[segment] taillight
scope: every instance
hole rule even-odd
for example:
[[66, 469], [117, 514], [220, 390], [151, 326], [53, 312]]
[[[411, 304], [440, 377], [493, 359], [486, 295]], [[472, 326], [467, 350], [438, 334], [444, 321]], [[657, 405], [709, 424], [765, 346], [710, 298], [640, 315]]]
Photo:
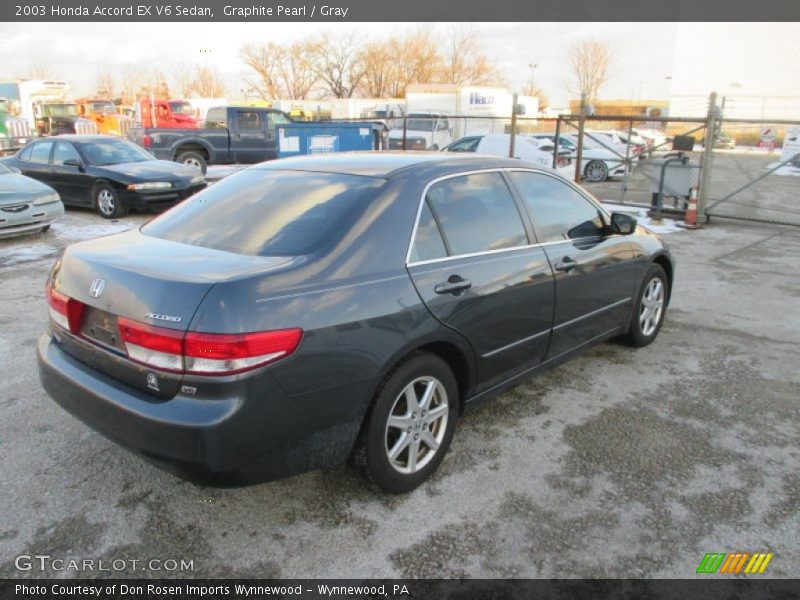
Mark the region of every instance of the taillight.
[[290, 355], [295, 351], [302, 337], [302, 329], [286, 329], [273, 331], [238, 334], [215, 334], [192, 332], [186, 334], [184, 342], [185, 366], [187, 372], [201, 374], [228, 374], [242, 371], [261, 366]]
[[143, 136], [143, 147], [146, 148], [150, 148], [152, 143], [151, 137], [148, 133]]
[[192, 332], [184, 333], [118, 317], [118, 327], [128, 355], [132, 360], [163, 370], [208, 375], [227, 375], [244, 371], [268, 364], [293, 353], [302, 339], [302, 329], [292, 329], [240, 334], [219, 334]]
[[50, 316], [54, 322], [63, 328], [73, 333], [78, 333], [80, 329], [80, 323], [84, 307], [83, 303], [80, 302], [56, 291], [49, 283], [46, 288], [46, 293]]
[[118, 327], [129, 358], [135, 361], [152, 366], [159, 369], [178, 372], [183, 371], [183, 333], [178, 331], [158, 327], [130, 320], [122, 317], [118, 317]]

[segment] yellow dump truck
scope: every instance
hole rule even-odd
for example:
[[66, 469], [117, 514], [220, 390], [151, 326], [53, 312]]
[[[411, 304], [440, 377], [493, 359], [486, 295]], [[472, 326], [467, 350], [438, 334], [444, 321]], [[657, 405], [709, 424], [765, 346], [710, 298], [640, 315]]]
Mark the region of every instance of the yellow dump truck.
[[87, 99], [85, 98], [76, 100], [78, 107], [78, 112], [81, 117], [91, 120], [96, 124], [98, 133], [121, 136], [126, 137], [133, 124], [133, 119], [122, 111], [113, 101], [101, 99]]

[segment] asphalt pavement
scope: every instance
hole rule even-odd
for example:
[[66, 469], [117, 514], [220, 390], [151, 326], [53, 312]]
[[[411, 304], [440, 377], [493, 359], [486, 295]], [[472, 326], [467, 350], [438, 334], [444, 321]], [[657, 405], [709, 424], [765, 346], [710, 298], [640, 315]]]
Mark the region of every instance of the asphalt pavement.
[[[136, 215], [115, 223], [104, 222], [91, 212], [71, 211], [49, 234], [0, 242], [0, 489], [0, 577], [79, 576], [320, 577], [692, 577], [705, 552], [773, 552], [769, 576], [800, 577], [800, 448], [800, 319], [800, 229], [718, 223], [704, 230], [673, 233], [667, 237], [678, 262], [673, 300], [657, 342], [637, 351], [612, 341], [589, 350], [580, 357], [518, 387], [460, 420], [451, 450], [433, 480], [407, 496], [389, 496], [369, 486], [347, 465], [242, 489], [211, 489], [183, 482], [107, 441], [52, 403], [39, 386], [35, 357], [36, 338], [47, 325], [43, 286], [49, 268], [66, 243], [140, 224], [146, 217]], [[38, 555], [54, 558], [126, 561], [122, 571], [62, 571], [14, 566], [18, 555]], [[150, 561], [191, 561], [192, 570], [149, 570]]]

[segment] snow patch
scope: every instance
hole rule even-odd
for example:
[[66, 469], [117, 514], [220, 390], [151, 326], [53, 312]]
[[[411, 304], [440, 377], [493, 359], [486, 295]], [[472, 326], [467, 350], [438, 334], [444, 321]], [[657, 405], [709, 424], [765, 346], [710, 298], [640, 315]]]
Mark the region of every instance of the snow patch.
[[679, 221], [665, 217], [659, 221], [655, 221], [647, 214], [648, 210], [644, 208], [629, 205], [619, 204], [607, 201], [603, 201], [603, 206], [610, 212], [618, 212], [628, 214], [635, 217], [638, 223], [655, 233], [662, 234], [670, 234], [679, 231], [684, 230], [678, 226]]

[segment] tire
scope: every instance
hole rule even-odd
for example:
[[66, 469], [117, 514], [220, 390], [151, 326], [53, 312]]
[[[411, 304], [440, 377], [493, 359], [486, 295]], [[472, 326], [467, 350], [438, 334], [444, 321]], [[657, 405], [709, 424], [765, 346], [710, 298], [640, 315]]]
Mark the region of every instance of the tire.
[[41, 232], [43, 233], [47, 233], [51, 228], [51, 225], [47, 225], [43, 227], [42, 228]]
[[94, 206], [100, 216], [107, 219], [115, 219], [123, 217], [127, 214], [127, 208], [123, 206], [115, 189], [109, 183], [100, 183], [95, 185], [93, 192], [93, 200]]
[[606, 181], [608, 178], [608, 167], [605, 162], [598, 160], [591, 160], [584, 169], [584, 178], [588, 181], [595, 183]]
[[[638, 293], [628, 332], [624, 338], [627, 343], [634, 347], [643, 347], [651, 343], [657, 336], [663, 323], [669, 291], [669, 284], [664, 270], [659, 264], [651, 264], [644, 277]], [[650, 309], [648, 314], [648, 302]]]
[[[369, 410], [352, 455], [352, 461], [368, 479], [385, 491], [392, 493], [406, 493], [419, 486], [433, 474], [443, 460], [454, 434], [458, 411], [458, 387], [451, 369], [441, 358], [427, 353], [416, 353], [389, 373], [379, 389]], [[420, 405], [409, 405], [408, 390], [414, 390], [414, 398], [418, 402], [424, 399], [426, 391], [430, 391], [427, 407]], [[389, 424], [391, 416], [394, 425]], [[395, 457], [389, 457], [394, 450]]]
[[199, 153], [194, 151], [187, 151], [183, 152], [180, 152], [176, 157], [175, 161], [184, 165], [197, 169], [205, 175], [207, 171], [207, 163], [205, 157]]

